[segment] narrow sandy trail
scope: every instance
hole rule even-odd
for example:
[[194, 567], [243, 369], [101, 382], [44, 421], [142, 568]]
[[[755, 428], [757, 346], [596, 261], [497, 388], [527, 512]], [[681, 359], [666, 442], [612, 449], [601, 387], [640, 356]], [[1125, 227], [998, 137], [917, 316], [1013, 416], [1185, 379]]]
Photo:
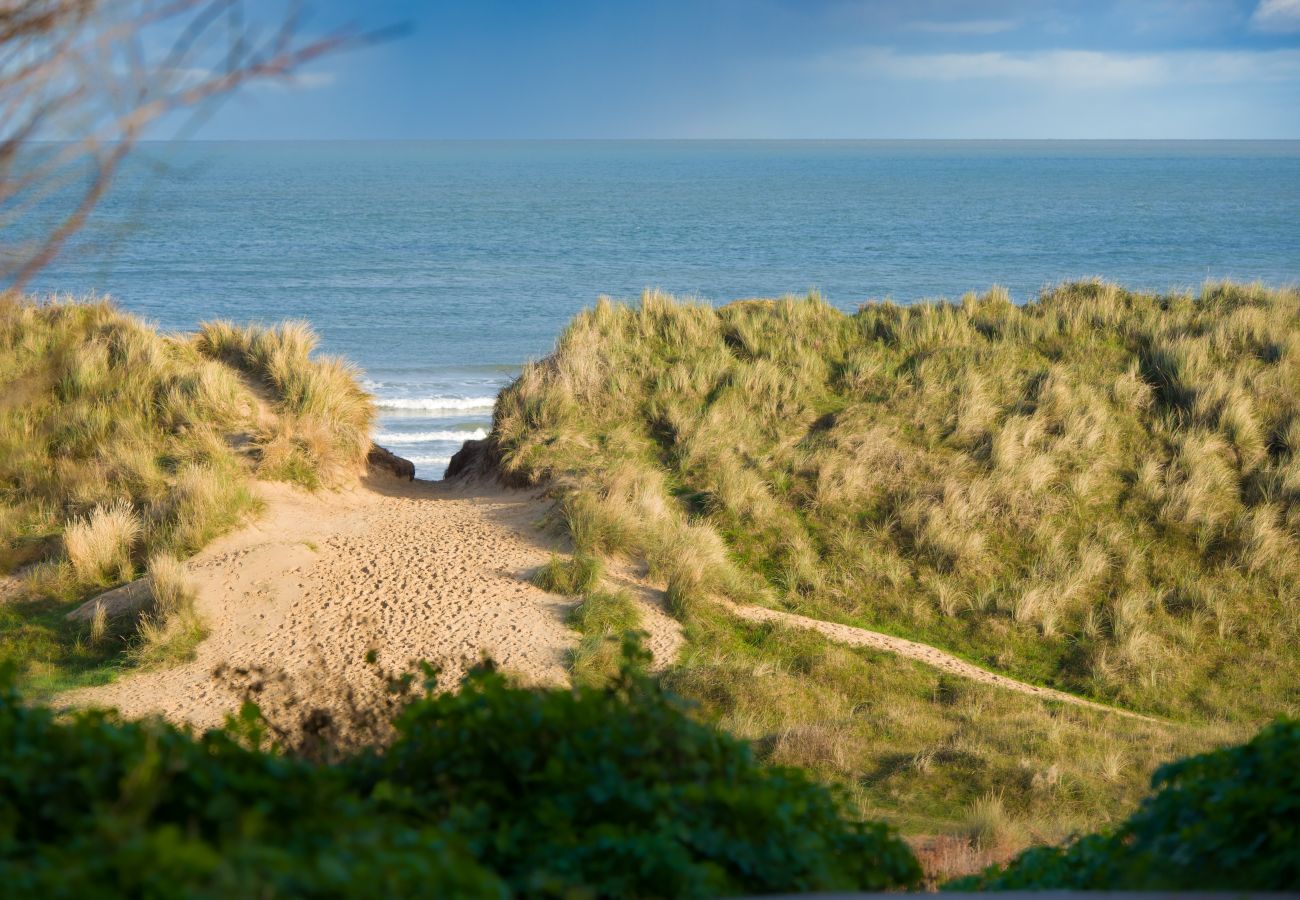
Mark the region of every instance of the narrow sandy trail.
[[641, 615], [641, 630], [645, 633], [644, 646], [652, 655], [651, 671], [658, 672], [664, 670], [675, 661], [685, 641], [682, 624], [669, 613], [666, 593], [652, 584], [635, 566], [625, 560], [610, 560], [604, 579], [616, 589], [626, 591], [638, 607]]
[[763, 607], [728, 604], [729, 609], [740, 618], [756, 622], [773, 622], [792, 627], [814, 630], [837, 642], [888, 652], [917, 661], [956, 676], [1047, 700], [1052, 700], [1154, 723], [1161, 720], [1135, 712], [1099, 703], [1068, 693], [1019, 681], [984, 669], [929, 645], [857, 627], [839, 624]]
[[200, 612], [211, 629], [192, 662], [173, 668], [127, 675], [114, 683], [62, 696], [72, 704], [116, 707], [129, 716], [157, 713], [202, 727], [218, 724], [237, 705], [234, 694], [211, 676], [219, 664], [272, 668], [307, 684], [324, 673], [365, 691], [376, 683], [364, 657], [374, 647], [384, 666], [395, 669], [420, 658], [443, 665], [445, 681], [460, 677], [467, 665], [486, 652], [505, 670], [531, 683], [567, 684], [566, 654], [578, 637], [564, 622], [573, 601], [542, 592], [526, 580], [560, 546], [534, 526], [548, 508], [534, 493], [505, 490], [488, 485], [401, 481], [374, 473], [361, 486], [342, 493], [313, 495], [280, 485], [261, 485], [268, 509], [257, 522], [212, 544], [188, 564]]

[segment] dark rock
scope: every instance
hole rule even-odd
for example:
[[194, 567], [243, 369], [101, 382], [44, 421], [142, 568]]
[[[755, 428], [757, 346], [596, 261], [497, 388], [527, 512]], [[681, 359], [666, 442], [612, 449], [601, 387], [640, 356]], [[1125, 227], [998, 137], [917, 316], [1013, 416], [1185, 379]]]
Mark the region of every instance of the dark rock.
[[413, 462], [396, 455], [385, 448], [372, 444], [367, 460], [369, 466], [386, 470], [399, 478], [405, 478], [413, 481], [415, 476], [415, 467]]
[[465, 441], [460, 450], [451, 458], [444, 477], [448, 479], [492, 479], [507, 487], [521, 488], [533, 486], [528, 478], [516, 473], [507, 473], [501, 465], [501, 457], [499, 448], [494, 438], [490, 435], [487, 439]]
[[483, 474], [484, 459], [486, 452], [487, 439], [465, 441], [460, 449], [452, 456], [445, 473], [444, 478], [449, 479], [470, 475]]

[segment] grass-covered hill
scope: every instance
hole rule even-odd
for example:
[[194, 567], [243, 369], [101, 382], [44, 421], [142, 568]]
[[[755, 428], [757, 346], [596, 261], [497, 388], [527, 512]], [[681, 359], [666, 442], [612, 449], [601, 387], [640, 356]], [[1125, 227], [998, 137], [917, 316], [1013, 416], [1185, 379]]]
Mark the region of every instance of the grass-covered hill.
[[[1144, 295], [1099, 282], [1065, 285], [1022, 307], [997, 290], [956, 303], [869, 304], [848, 315], [814, 297], [706, 306], [648, 292], [635, 307], [603, 301], [571, 322], [550, 358], [529, 366], [497, 403], [492, 450], [507, 475], [555, 485], [580, 554], [627, 554], [647, 561], [687, 626], [689, 644], [670, 679], [724, 725], [765, 742], [773, 758], [809, 765], [851, 785], [865, 804], [933, 824], [966, 805], [969, 816], [1005, 812], [1083, 825], [1106, 821], [1131, 805], [1157, 762], [1248, 731], [1278, 713], [1300, 710], [1300, 379], [1300, 293], [1229, 284], [1209, 285], [1198, 294]], [[999, 672], [1153, 715], [1152, 724], [1062, 709], [951, 679], [917, 665], [766, 625], [740, 624], [715, 602], [720, 596], [896, 634], [943, 648]]]
[[[269, 329], [210, 322], [193, 335], [167, 335], [105, 301], [44, 301], [0, 295], [0, 572], [5, 596], [0, 599], [0, 655], [19, 659], [28, 688], [44, 691], [106, 677], [115, 665], [166, 659], [191, 646], [203, 627], [185, 609], [180, 562], [257, 509], [253, 479], [290, 480], [311, 488], [343, 482], [364, 466], [373, 411], [351, 368], [340, 361], [312, 356], [316, 338], [306, 326], [292, 323]], [[140, 635], [105, 633], [102, 623], [88, 633], [63, 619], [84, 598], [145, 573], [152, 574], [161, 609], [140, 622]]]

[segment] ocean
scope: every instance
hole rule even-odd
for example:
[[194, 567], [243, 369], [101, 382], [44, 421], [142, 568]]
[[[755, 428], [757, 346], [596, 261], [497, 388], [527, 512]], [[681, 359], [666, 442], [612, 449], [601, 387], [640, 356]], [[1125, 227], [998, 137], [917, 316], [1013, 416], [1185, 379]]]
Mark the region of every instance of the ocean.
[[[485, 434], [495, 394], [528, 359], [546, 355], [568, 318], [603, 294], [633, 300], [648, 286], [714, 302], [815, 291], [846, 311], [873, 297], [907, 302], [1005, 286], [1018, 302], [1061, 280], [1098, 276], [1140, 289], [1194, 288], [1206, 279], [1231, 278], [1281, 285], [1300, 281], [1300, 142], [737, 142], [359, 142], [147, 144], [70, 252], [31, 286], [37, 292], [104, 293], [169, 329], [189, 329], [203, 319], [310, 320], [326, 350], [358, 363], [381, 409], [375, 440], [416, 462], [420, 477], [438, 478], [461, 441]], [[9, 227], [13, 240], [33, 223]]]

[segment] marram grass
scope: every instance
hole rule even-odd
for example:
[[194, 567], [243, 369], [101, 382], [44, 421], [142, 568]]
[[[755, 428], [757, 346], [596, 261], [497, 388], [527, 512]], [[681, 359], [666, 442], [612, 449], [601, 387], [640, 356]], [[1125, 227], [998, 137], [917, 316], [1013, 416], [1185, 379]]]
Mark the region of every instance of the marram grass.
[[[634, 306], [603, 300], [570, 323], [550, 357], [529, 366], [497, 402], [493, 436], [506, 472], [554, 487], [579, 551], [639, 556], [665, 585], [691, 640], [670, 678], [717, 720], [768, 747], [772, 757], [811, 766], [860, 790], [864, 805], [956, 824], [985, 797], [1001, 797], [1002, 813], [1089, 825], [1127, 809], [1159, 761], [1246, 733], [1274, 715], [1300, 710], [1300, 390], [1300, 292], [1211, 283], [1197, 294], [1139, 295], [1106, 283], [1063, 284], [1022, 307], [1001, 292], [909, 306], [873, 302], [848, 315], [813, 296], [712, 307], [649, 292]], [[957, 692], [1005, 714], [975, 716], [945, 706], [943, 679], [899, 661], [797, 637], [810, 650], [792, 655], [782, 631], [735, 623], [715, 600], [765, 604], [927, 642], [1001, 672], [1180, 723], [1143, 725], [963, 686]], [[887, 718], [861, 720], [863, 704]]]
[[358, 385], [358, 370], [339, 358], [313, 356], [318, 340], [308, 323], [291, 321], [270, 328], [254, 325], [239, 327], [223, 320], [202, 324], [194, 341], [199, 350], [211, 358], [222, 360], [251, 376], [270, 402], [274, 415], [261, 417], [256, 435], [261, 457], [260, 470], [264, 476], [300, 482], [309, 487], [337, 483], [355, 476], [364, 465], [375, 413], [369, 397]]
[[351, 369], [336, 361], [312, 356], [315, 338], [304, 325], [236, 328], [220, 323], [204, 326], [197, 336], [169, 335], [101, 300], [47, 300], [0, 295], [0, 577], [19, 579], [19, 598], [0, 607], [0, 655], [17, 657], [29, 687], [41, 692], [110, 676], [112, 666], [166, 642], [172, 649], [151, 659], [182, 658], [202, 630], [189, 608], [157, 613], [142, 624], [154, 637], [117, 633], [102, 620], [82, 635], [63, 621], [63, 614], [93, 593], [143, 575], [153, 559], [184, 559], [253, 513], [258, 505], [251, 485], [255, 478], [285, 479], [313, 487], [343, 483], [364, 464], [373, 412]]

